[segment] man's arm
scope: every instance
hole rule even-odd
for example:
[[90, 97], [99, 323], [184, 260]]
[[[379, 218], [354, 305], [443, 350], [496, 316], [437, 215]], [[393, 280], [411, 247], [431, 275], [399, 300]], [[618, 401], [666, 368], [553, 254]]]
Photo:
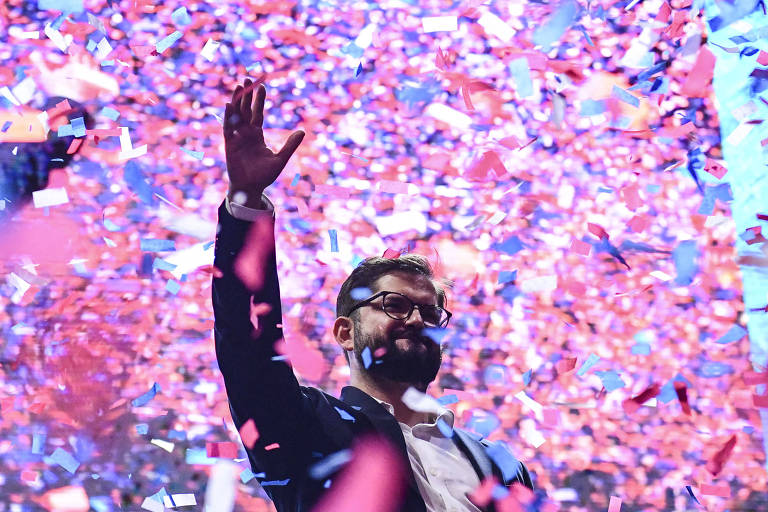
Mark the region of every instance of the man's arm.
[[[274, 245], [274, 212], [269, 210], [253, 211], [268, 206], [262, 202], [262, 191], [275, 180], [301, 141], [304, 132], [295, 132], [277, 155], [265, 146], [261, 127], [265, 90], [259, 86], [256, 98], [256, 113], [251, 114], [251, 83], [247, 80], [244, 87], [238, 87], [226, 109], [224, 130], [230, 188], [227, 199], [219, 209], [219, 223], [216, 241], [214, 266], [219, 270], [213, 281], [214, 331], [218, 364], [224, 378], [233, 419], [239, 430], [250, 418], [259, 432], [258, 440], [249, 453], [252, 463], [271, 480], [288, 478], [307, 455], [303, 430], [307, 426], [300, 387], [291, 369], [283, 360], [276, 360], [275, 342], [282, 338], [282, 317]], [[257, 320], [258, 327], [252, 321], [252, 314]], [[265, 450], [276, 443], [279, 447]]]

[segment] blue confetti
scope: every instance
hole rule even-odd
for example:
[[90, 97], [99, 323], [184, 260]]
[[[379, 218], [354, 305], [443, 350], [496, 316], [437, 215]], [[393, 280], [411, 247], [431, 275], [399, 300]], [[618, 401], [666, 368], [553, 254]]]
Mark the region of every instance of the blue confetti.
[[487, 437], [501, 425], [501, 421], [492, 413], [488, 411], [478, 409], [474, 409], [466, 427], [478, 433], [483, 437]]
[[372, 362], [372, 357], [370, 347], [366, 346], [361, 353], [364, 364], [365, 369], [369, 368]]
[[166, 284], [166, 285], [165, 289], [170, 293], [176, 295], [180, 290], [180, 285], [177, 281], [171, 280], [169, 280]]
[[342, 419], [354, 422], [355, 418], [352, 416], [346, 411], [338, 407], [334, 407], [335, 409]]
[[699, 501], [695, 496], [692, 490], [691, 486], [686, 486], [686, 489], [691, 497], [692, 497], [697, 504], [701, 505]]
[[636, 355], [649, 355], [651, 351], [651, 346], [646, 343], [637, 343], [631, 347], [631, 354]]
[[339, 252], [338, 246], [337, 235], [337, 230], [333, 229], [329, 229], [328, 231], [330, 239], [331, 248], [331, 252]]
[[152, 186], [149, 183], [147, 177], [138, 163], [133, 160], [129, 160], [126, 164], [123, 171], [123, 178], [131, 191], [136, 194], [141, 201], [148, 204], [154, 204], [155, 200], [153, 194]]
[[330, 488], [331, 484], [331, 479], [329, 479], [324, 482], [323, 487], [326, 489]]
[[357, 68], [355, 73], [355, 77], [359, 76], [362, 72], [362, 63], [359, 63], [359, 64]]
[[677, 394], [674, 387], [674, 382], [683, 382], [690, 388], [693, 384], [680, 374], [671, 379], [665, 384], [660, 388], [660, 392], [658, 396], [657, 395], [657, 400], [662, 403], [668, 403], [673, 400], [677, 400]]
[[298, 173], [296, 173], [290, 184], [291, 187], [295, 187], [298, 183], [300, 179], [300, 174]]
[[530, 75], [530, 71], [528, 62], [526, 58], [523, 57], [510, 62], [509, 67], [510, 74], [515, 83], [515, 91], [520, 98], [525, 98], [533, 95], [533, 84]]
[[173, 271], [178, 266], [168, 262], [160, 258], [156, 257], [153, 262], [152, 268], [162, 270], [169, 271]]
[[67, 124], [59, 127], [57, 133], [58, 137], [72, 136], [73, 134], [73, 127], [71, 124]]
[[312, 465], [308, 470], [310, 477], [316, 480], [320, 480], [326, 478], [333, 473], [337, 471], [351, 460], [352, 456], [352, 453], [350, 449], [344, 449], [329, 455], [320, 461]]
[[186, 464], [193, 465], [216, 465], [219, 459], [215, 458], [208, 458], [206, 448], [190, 448], [186, 450], [185, 459]]
[[422, 333], [428, 337], [437, 344], [441, 344], [444, 338], [448, 335], [450, 331], [446, 328], [434, 327], [427, 327], [422, 330]]
[[191, 24], [192, 20], [186, 8], [182, 6], [178, 8], [172, 12], [171, 17], [172, 21], [178, 26], [185, 26]]
[[446, 422], [441, 418], [439, 418], [436, 423], [438, 428], [444, 437], [449, 439], [453, 437], [454, 432], [453, 427]]
[[32, 450], [31, 450], [33, 454], [44, 454], [44, 447], [46, 439], [46, 433], [34, 433], [32, 441]]
[[501, 470], [504, 481], [510, 481], [517, 475], [520, 470], [520, 463], [509, 451], [502, 441], [497, 441], [486, 448], [486, 452]]
[[189, 150], [183, 147], [179, 148], [188, 155], [198, 160], [202, 160], [204, 156], [204, 152], [200, 151], [197, 151]]
[[80, 464], [71, 454], [61, 448], [57, 448], [50, 457], [51, 460], [57, 464], [62, 467], [70, 473], [74, 474]]
[[173, 240], [151, 239], [140, 239], [140, 247], [142, 251], [148, 252], [175, 251], [175, 243]]
[[589, 116], [601, 114], [606, 111], [606, 106], [604, 101], [600, 100], [586, 99], [581, 102], [580, 116], [584, 117]]
[[1, 129], [0, 128], [0, 132], [5, 133], [6, 133], [13, 123], [10, 121], [5, 121]]
[[156, 44], [156, 50], [158, 53], [162, 53], [171, 46], [183, 36], [183, 33], [179, 31], [175, 31], [164, 38]]
[[83, 12], [84, 8], [83, 4], [83, 0], [38, 0], [38, 9], [43, 10], [53, 10], [60, 11], [64, 13], [78, 13]]
[[510, 492], [508, 488], [500, 484], [496, 484], [492, 489], [491, 493], [491, 497], [495, 500], [499, 500], [503, 499], [508, 496], [509, 492]]
[[544, 51], [547, 52], [553, 42], [559, 40], [569, 26], [577, 19], [580, 8], [576, 2], [571, 0], [565, 0], [557, 9], [546, 22], [540, 25], [534, 32], [533, 37], [533, 41], [535, 45], [543, 47]]
[[504, 386], [507, 382], [507, 367], [499, 364], [492, 364], [485, 368], [483, 376], [483, 380], [486, 386]]
[[738, 341], [748, 334], [746, 329], [739, 325], [734, 325], [719, 339], [718, 339], [716, 343], [721, 344], [728, 344], [733, 342]]
[[696, 263], [696, 259], [698, 255], [695, 241], [690, 240], [680, 242], [673, 251], [672, 255], [677, 274], [675, 283], [679, 285], [687, 285], [691, 283], [698, 270]]
[[148, 424], [144, 423], [139, 424], [135, 425], [135, 427], [137, 434], [142, 435], [146, 435], [148, 432]]
[[732, 374], [734, 372], [733, 367], [727, 364], [713, 361], [706, 361], [696, 373], [700, 376], [707, 378], [718, 378], [724, 375]]
[[262, 487], [271, 486], [283, 486], [287, 484], [290, 480], [291, 479], [286, 479], [284, 480], [265, 481], [260, 483]]
[[658, 73], [662, 72], [666, 69], [667, 65], [667, 61], [661, 61], [648, 69], [643, 71], [639, 73], [637, 79], [641, 82], [646, 80]]
[[604, 371], [596, 371], [594, 372], [601, 380], [603, 386], [606, 390], [606, 392], [610, 392], [617, 389], [625, 387], [626, 383], [622, 380], [618, 373], [612, 370], [608, 370]]
[[493, 247], [495, 250], [500, 251], [506, 253], [510, 255], [514, 255], [525, 247], [518, 236], [512, 236], [500, 243], [494, 244]]
[[600, 359], [600, 357], [593, 354], [590, 354], [587, 359], [577, 372], [577, 376], [582, 376], [592, 368]]
[[373, 295], [372, 291], [366, 287], [360, 287], [352, 289], [350, 293], [351, 297], [355, 300], [363, 300]]
[[71, 123], [74, 137], [84, 137], [86, 134], [86, 128], [83, 116], [78, 118], [72, 119], [70, 125]]
[[103, 223], [106, 229], [111, 232], [117, 232], [121, 230], [121, 227], [119, 226], [109, 219], [105, 219]]
[[459, 400], [457, 395], [455, 394], [451, 394], [449, 395], [445, 395], [441, 397], [437, 398], [438, 403], [439, 403], [444, 406], [449, 404], [458, 403]]
[[104, 107], [99, 113], [99, 115], [106, 117], [111, 120], [116, 121], [119, 117], [120, 115], [118, 111], [112, 108], [108, 107]]
[[524, 373], [522, 377], [524, 383], [527, 387], [530, 383], [532, 375], [532, 369], [530, 369]]
[[144, 405], [154, 398], [157, 392], [161, 391], [160, 386], [155, 382], [152, 387], [146, 392], [132, 401], [131, 403], [133, 407], [140, 407]]
[[86, 49], [87, 51], [92, 52], [97, 46], [97, 44], [94, 40], [90, 39], [87, 44]]
[[500, 271], [498, 281], [499, 284], [502, 284], [515, 281], [517, 274], [517, 269], [512, 271]]
[[614, 85], [612, 91], [612, 96], [618, 99], [623, 102], [635, 107], [639, 107], [640, 103], [640, 99], [635, 96], [621, 88]]
[[251, 469], [247, 468], [240, 473], [240, 479], [243, 484], [244, 484], [255, 478], [255, 474]]

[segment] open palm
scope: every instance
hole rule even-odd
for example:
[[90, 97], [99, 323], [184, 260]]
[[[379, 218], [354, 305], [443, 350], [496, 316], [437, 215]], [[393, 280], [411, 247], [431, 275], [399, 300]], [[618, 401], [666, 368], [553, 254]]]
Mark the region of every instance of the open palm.
[[[305, 134], [300, 130], [293, 132], [279, 151], [275, 153], [266, 146], [263, 131], [263, 113], [266, 94], [266, 90], [263, 84], [255, 84], [247, 78], [242, 86], [238, 84], [233, 93], [231, 103], [226, 103], [224, 121], [224, 132], [226, 161], [229, 180], [229, 196], [232, 200], [237, 193], [245, 193], [245, 201], [241, 202], [246, 206], [252, 206], [259, 203], [263, 191], [276, 180], [303, 139]], [[253, 102], [253, 91], [256, 87], [256, 98]]]

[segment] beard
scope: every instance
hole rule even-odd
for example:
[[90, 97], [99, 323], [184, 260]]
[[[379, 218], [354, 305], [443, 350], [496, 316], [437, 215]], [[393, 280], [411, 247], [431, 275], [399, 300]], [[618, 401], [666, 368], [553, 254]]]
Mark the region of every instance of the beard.
[[[354, 353], [361, 369], [374, 379], [382, 378], [392, 381], [413, 384], [423, 390], [437, 377], [442, 361], [442, 350], [440, 345], [425, 335], [412, 332], [406, 332], [386, 337], [364, 332], [361, 325], [354, 319], [355, 324], [354, 337]], [[370, 350], [371, 360], [369, 367], [365, 368], [363, 352], [367, 346]], [[377, 350], [381, 351], [382, 347], [387, 351], [377, 358]], [[404, 341], [400, 338], [406, 338], [411, 341]]]

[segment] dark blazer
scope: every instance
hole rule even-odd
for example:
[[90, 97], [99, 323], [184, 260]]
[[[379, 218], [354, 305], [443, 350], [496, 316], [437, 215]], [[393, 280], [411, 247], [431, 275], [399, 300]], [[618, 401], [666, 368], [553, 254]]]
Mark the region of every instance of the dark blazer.
[[[259, 433], [258, 441], [247, 452], [253, 471], [279, 512], [309, 511], [325, 491], [324, 483], [336, 473], [313, 480], [308, 469], [331, 454], [350, 448], [354, 440], [365, 434], [374, 434], [389, 440], [403, 457], [404, 467], [410, 468], [404, 437], [396, 418], [372, 397], [354, 386], [343, 387], [340, 400], [314, 387], [300, 386], [289, 364], [279, 358], [273, 346], [282, 336], [282, 315], [275, 255], [273, 250], [266, 265], [264, 287], [252, 295], [233, 273], [233, 264], [252, 223], [233, 218], [222, 203], [220, 207], [214, 266], [223, 274], [213, 279], [214, 332], [218, 364], [223, 375], [233, 420], [239, 430], [247, 420], [252, 419]], [[532, 489], [531, 479], [525, 467], [519, 463], [517, 473], [503, 478], [501, 470], [484, 451], [487, 442], [481, 443], [465, 431], [455, 428], [453, 439], [460, 450], [467, 456], [481, 481], [487, 476], [494, 475], [507, 486], [516, 481]], [[425, 504], [418, 490], [413, 473], [408, 470], [408, 482], [400, 511], [425, 512]], [[272, 311], [260, 317], [256, 330], [250, 319], [250, 303], [269, 303]], [[264, 450], [272, 443], [279, 443], [279, 448]]]

